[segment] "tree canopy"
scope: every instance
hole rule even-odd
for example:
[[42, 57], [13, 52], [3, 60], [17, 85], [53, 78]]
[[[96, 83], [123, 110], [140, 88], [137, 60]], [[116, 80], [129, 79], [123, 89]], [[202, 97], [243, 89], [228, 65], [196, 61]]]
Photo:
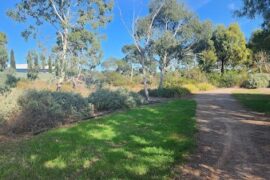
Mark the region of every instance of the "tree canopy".
[[[8, 15], [15, 20], [22, 23], [29, 22], [30, 24], [28, 28], [21, 34], [27, 39], [31, 36], [36, 37], [38, 27], [46, 23], [50, 25], [55, 29], [56, 33], [57, 44], [54, 49], [54, 53], [58, 53], [60, 55], [56, 55], [60, 58], [59, 67], [59, 84], [65, 79], [65, 67], [70, 67], [76, 65], [77, 67], [82, 64], [85, 69], [89, 64], [92, 69], [94, 63], [96, 66], [96, 61], [100, 59], [101, 55], [100, 50], [100, 41], [102, 37], [99, 34], [98, 27], [104, 27], [111, 19], [110, 11], [113, 9], [113, 1], [109, 0], [75, 0], [77, 1], [69, 0], [49, 0], [45, 1], [41, 0], [22, 0], [17, 3], [15, 8], [8, 11]], [[76, 58], [80, 56], [82, 60], [78, 61]]]
[[216, 53], [221, 65], [221, 72], [224, 73], [226, 65], [227, 66], [234, 67], [249, 60], [250, 50], [246, 47], [246, 43], [244, 35], [241, 31], [241, 30], [238, 24], [232, 24], [227, 28], [222, 25], [217, 27], [218, 28], [214, 31], [212, 39], [214, 42]]
[[262, 25], [265, 29], [269, 29], [270, 27], [270, 8], [269, 10], [270, 5], [270, 1], [268, 0], [243, 0], [243, 7], [235, 12], [237, 16], [246, 16], [253, 19], [257, 16], [255, 15], [260, 15], [263, 17], [264, 21]]

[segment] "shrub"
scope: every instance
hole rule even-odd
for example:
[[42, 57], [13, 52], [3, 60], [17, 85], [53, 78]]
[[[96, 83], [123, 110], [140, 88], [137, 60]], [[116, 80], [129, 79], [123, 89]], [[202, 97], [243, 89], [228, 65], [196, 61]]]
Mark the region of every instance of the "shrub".
[[269, 74], [265, 74], [261, 73], [262, 74], [251, 74], [248, 79], [249, 80], [247, 80], [243, 82], [241, 87], [252, 89], [255, 88], [265, 88], [270, 86], [270, 76]]
[[0, 95], [5, 95], [5, 94], [10, 92], [11, 91], [10, 87], [9, 87], [5, 85], [0, 85]]
[[186, 84], [182, 86], [187, 89], [191, 92], [195, 92], [199, 91], [198, 87], [194, 84]]
[[181, 72], [182, 76], [187, 79], [192, 80], [194, 81], [192, 82], [207, 82], [207, 78], [205, 73], [204, 73], [198, 68], [193, 68], [189, 70], [185, 70]]
[[222, 75], [219, 73], [212, 73], [208, 75], [208, 79], [210, 83], [218, 87], [229, 87], [240, 86], [247, 78], [247, 74], [246, 72], [228, 71]]
[[130, 92], [124, 89], [120, 89], [113, 91], [106, 89], [98, 89], [98, 90], [90, 95], [88, 99], [90, 103], [92, 103], [94, 105], [95, 109], [99, 111], [106, 110], [113, 110], [123, 108], [130, 108], [135, 107], [139, 105], [144, 104], [144, 98], [140, 95], [136, 93], [132, 92]]
[[[164, 88], [154, 89], [150, 89], [148, 90], [150, 98], [151, 97], [161, 97], [168, 98], [179, 97], [184, 96], [190, 94], [190, 91], [187, 89], [183, 87], [178, 87], [176, 88]], [[139, 93], [143, 95], [144, 95], [144, 89], [142, 89]]]
[[92, 112], [91, 107], [88, 103], [89, 102], [78, 94], [70, 93], [57, 92], [43, 91], [29, 90], [19, 98], [18, 103], [21, 109], [22, 117], [15, 122], [13, 130], [16, 132], [34, 132], [54, 127], [58, 125], [67, 123], [72, 121], [76, 121], [90, 116]]
[[215, 89], [216, 88], [212, 85], [208, 83], [200, 83], [196, 84], [196, 85], [199, 91], [207, 91]]
[[16, 87], [17, 83], [20, 79], [15, 77], [15, 76], [8, 74], [7, 77], [5, 84], [10, 87], [12, 88]]
[[38, 78], [38, 71], [34, 70], [32, 70], [27, 73], [27, 78], [31, 80], [34, 80]]

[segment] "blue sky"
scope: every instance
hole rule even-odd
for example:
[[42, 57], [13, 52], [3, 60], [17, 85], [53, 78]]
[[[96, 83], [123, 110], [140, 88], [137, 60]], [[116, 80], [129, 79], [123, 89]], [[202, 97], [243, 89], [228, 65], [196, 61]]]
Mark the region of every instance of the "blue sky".
[[[241, 6], [241, 0], [183, 0], [190, 9], [196, 13], [201, 20], [211, 20], [215, 25], [220, 24], [225, 24], [226, 26], [234, 22], [238, 22], [247, 39], [249, 38], [252, 31], [260, 28], [261, 18], [259, 17], [254, 20], [233, 17], [233, 11]], [[27, 25], [25, 24], [20, 24], [11, 20], [6, 14], [7, 9], [14, 7], [15, 3], [20, 0], [14, 0], [10, 1], [6, 0], [1, 0], [0, 9], [0, 31], [6, 33], [8, 37], [8, 50], [14, 49], [17, 63], [25, 63], [25, 58], [28, 50], [33, 49], [38, 49], [39, 42], [31, 40], [27, 42], [21, 37], [21, 33]], [[107, 38], [102, 44], [104, 55], [103, 61], [104, 60], [111, 56], [118, 57], [122, 57], [121, 49], [123, 45], [127, 44], [132, 42], [130, 37], [127, 31], [123, 25], [119, 14], [118, 5], [116, 5], [114, 11], [114, 19], [102, 32], [106, 34]], [[117, 0], [122, 10], [123, 16], [128, 26], [134, 12], [137, 14], [142, 15], [146, 13], [148, 1], [146, 0]], [[49, 46], [55, 42], [55, 38], [54, 34], [49, 26], [46, 26], [41, 28], [39, 39], [45, 46]]]

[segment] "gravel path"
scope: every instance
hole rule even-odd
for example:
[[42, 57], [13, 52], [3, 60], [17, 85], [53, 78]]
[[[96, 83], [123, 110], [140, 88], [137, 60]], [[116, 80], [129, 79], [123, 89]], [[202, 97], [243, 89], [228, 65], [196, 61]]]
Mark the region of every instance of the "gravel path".
[[197, 111], [197, 119], [199, 132], [197, 137], [198, 143], [198, 149], [188, 163], [180, 170], [182, 171], [180, 179], [253, 179], [270, 179], [270, 119], [261, 114], [245, 110], [231, 95], [232, 89], [220, 89], [214, 91], [198, 94], [194, 97], [198, 104]]

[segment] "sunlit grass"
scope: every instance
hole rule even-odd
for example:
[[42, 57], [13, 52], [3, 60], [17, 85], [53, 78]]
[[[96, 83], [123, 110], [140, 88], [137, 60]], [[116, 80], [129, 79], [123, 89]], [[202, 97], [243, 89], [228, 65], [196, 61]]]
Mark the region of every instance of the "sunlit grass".
[[160, 179], [170, 177], [174, 166], [180, 164], [184, 161], [184, 157], [191, 152], [194, 147], [195, 119], [194, 120], [196, 106], [194, 101], [188, 100], [178, 100], [158, 105], [141, 107], [121, 113], [117, 113], [101, 118], [80, 123], [72, 127], [56, 129], [35, 137], [33, 139], [17, 143], [6, 143], [0, 145], [0, 179], [64, 179], [68, 178], [73, 179], [151, 179], [155, 178]]
[[244, 106], [254, 111], [270, 114], [270, 90], [264, 89], [257, 89], [255, 90], [245, 90], [237, 91], [233, 92], [234, 97], [240, 101]]

